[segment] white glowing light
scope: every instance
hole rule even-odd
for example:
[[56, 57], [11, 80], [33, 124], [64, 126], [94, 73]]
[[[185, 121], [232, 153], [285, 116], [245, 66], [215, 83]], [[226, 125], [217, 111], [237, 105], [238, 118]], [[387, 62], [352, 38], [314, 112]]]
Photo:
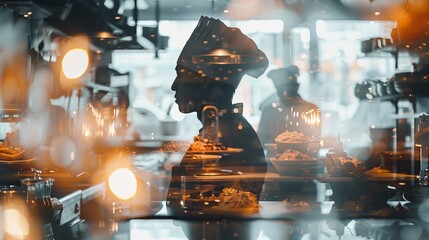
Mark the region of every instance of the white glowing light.
[[88, 67], [89, 63], [89, 59], [88, 52], [85, 50], [80, 48], [76, 48], [71, 50], [66, 53], [63, 59], [62, 64], [62, 70], [65, 76], [70, 79], [75, 79], [81, 77], [86, 71]]
[[26, 217], [22, 212], [17, 209], [13, 208], [9, 208], [4, 210], [4, 214], [3, 218], [4, 224], [4, 231], [12, 237], [18, 239], [25, 239], [29, 234], [29, 223]]
[[323, 39], [325, 37], [326, 33], [326, 22], [322, 20], [317, 20], [316, 23], [316, 33], [318, 37], [318, 38], [322, 38]]
[[20, 130], [23, 136], [27, 136], [26, 137], [21, 139], [22, 144], [26, 147], [31, 148], [35, 147], [39, 145], [43, 138], [45, 128], [44, 128], [43, 124], [43, 120], [35, 116], [29, 116], [28, 120], [26, 122], [22, 122], [20, 125]]
[[48, 104], [49, 102], [49, 95], [48, 90], [44, 87], [46, 86], [36, 86], [29, 89], [28, 103], [29, 109], [33, 112], [42, 112]]
[[129, 169], [125, 168], [119, 168], [111, 173], [109, 177], [108, 182], [110, 188], [113, 194], [117, 197], [123, 200], [127, 200], [135, 196], [137, 189], [137, 181], [135, 175]]
[[77, 150], [76, 145], [72, 139], [70, 137], [66, 136], [59, 136], [54, 139], [51, 144], [50, 156], [52, 160], [57, 166], [62, 167], [66, 167], [72, 164], [76, 157], [76, 154]]

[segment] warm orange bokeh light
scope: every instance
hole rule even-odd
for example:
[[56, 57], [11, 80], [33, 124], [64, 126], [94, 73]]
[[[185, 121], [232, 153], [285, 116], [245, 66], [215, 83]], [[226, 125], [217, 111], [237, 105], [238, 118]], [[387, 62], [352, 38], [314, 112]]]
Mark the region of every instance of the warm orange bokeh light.
[[25, 214], [18, 209], [14, 208], [6, 208], [3, 213], [4, 229], [5, 233], [16, 239], [24, 239], [29, 236], [30, 231], [30, 227], [29, 222]]
[[85, 36], [74, 36], [74, 37], [62, 39], [59, 44], [61, 46], [60, 49], [61, 54], [58, 58], [56, 66], [60, 73], [60, 85], [63, 91], [70, 91], [74, 88], [82, 85], [85, 80], [85, 76], [90, 66], [91, 61], [90, 48], [90, 39]]
[[137, 180], [135, 176], [132, 171], [127, 168], [121, 168], [114, 170], [110, 175], [108, 181], [109, 187], [113, 194], [117, 197], [122, 200], [126, 200], [130, 199], [135, 196], [135, 195], [137, 191]]
[[62, 70], [65, 76], [70, 79], [75, 79], [80, 77], [85, 73], [88, 68], [89, 64], [89, 56], [87, 51], [81, 48], [70, 49], [65, 55], [62, 61]]

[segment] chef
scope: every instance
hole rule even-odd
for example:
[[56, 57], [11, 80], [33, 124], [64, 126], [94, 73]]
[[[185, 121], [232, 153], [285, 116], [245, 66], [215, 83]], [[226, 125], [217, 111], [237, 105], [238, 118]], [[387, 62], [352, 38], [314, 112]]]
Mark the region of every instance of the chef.
[[[201, 17], [197, 25], [183, 49], [178, 59], [176, 68], [177, 76], [171, 87], [175, 94], [176, 101], [182, 114], [196, 112], [199, 120], [203, 122], [203, 109], [208, 106], [216, 108], [218, 115], [216, 139], [225, 147], [240, 148], [244, 150], [240, 153], [222, 157], [219, 162], [219, 168], [238, 166], [242, 172], [254, 171], [266, 174], [266, 162], [262, 146], [255, 131], [241, 113], [242, 105], [231, 103], [236, 88], [245, 74], [257, 78], [263, 74], [268, 65], [268, 61], [265, 55], [256, 45], [253, 41], [236, 28], [228, 27], [220, 20], [206, 17]], [[169, 201], [175, 189], [180, 189], [180, 182], [174, 181], [185, 175], [193, 175], [189, 170], [189, 164], [182, 160], [178, 168], [173, 168], [169, 194]], [[263, 181], [259, 183], [240, 181], [232, 187], [252, 192], [259, 197], [261, 192]], [[210, 131], [203, 127], [200, 131], [199, 137], [204, 136], [204, 131]]]
[[264, 107], [262, 110], [261, 118], [258, 130], [258, 135], [262, 143], [273, 143], [275, 138], [284, 131], [295, 131], [300, 132], [309, 137], [319, 134], [321, 130], [320, 113], [320, 109], [315, 105], [303, 99], [298, 92], [299, 86], [297, 79], [299, 75], [299, 70], [296, 66], [292, 65], [291, 66], [270, 71], [268, 75], [272, 80], [276, 89], [280, 101], [271, 104]]

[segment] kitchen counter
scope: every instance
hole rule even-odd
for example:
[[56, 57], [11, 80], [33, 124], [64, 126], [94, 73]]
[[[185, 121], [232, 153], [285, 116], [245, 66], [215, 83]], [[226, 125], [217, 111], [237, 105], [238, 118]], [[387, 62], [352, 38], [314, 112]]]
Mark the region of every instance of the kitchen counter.
[[[281, 202], [262, 201], [260, 216], [256, 218], [241, 218], [193, 219], [183, 219], [179, 217], [169, 217], [164, 202], [162, 208], [155, 216], [147, 216], [143, 218], [118, 221], [112, 219], [92, 220], [81, 223], [80, 230], [73, 234], [79, 238], [70, 237], [69, 239], [174, 239], [211, 239], [253, 239], [257, 240], [280, 239], [340, 239], [402, 239], [398, 236], [407, 236], [407, 239], [419, 239], [429, 235], [429, 225], [422, 219], [416, 218], [378, 217], [380, 218], [368, 217], [338, 218], [330, 213], [333, 202], [322, 203], [321, 208], [326, 213], [292, 213], [287, 211]], [[399, 202], [389, 202], [394, 205]]]

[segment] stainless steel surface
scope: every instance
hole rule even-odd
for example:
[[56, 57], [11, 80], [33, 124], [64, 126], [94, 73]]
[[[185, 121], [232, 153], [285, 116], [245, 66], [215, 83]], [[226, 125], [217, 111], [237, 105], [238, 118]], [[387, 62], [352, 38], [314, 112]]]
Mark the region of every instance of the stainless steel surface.
[[82, 205], [98, 197], [103, 194], [104, 188], [104, 184], [98, 184], [82, 190], [78, 190], [59, 199], [58, 200], [61, 205], [61, 215], [59, 223], [60, 226], [80, 217]]
[[90, 187], [83, 190], [82, 191], [82, 203], [86, 203], [90, 201], [95, 199], [103, 194], [104, 190], [104, 186], [105, 187], [103, 183], [101, 183]]
[[81, 210], [82, 191], [78, 190], [62, 198], [58, 199], [61, 204], [61, 215], [59, 223], [60, 226], [65, 224], [71, 221], [72, 220], [79, 218]]

